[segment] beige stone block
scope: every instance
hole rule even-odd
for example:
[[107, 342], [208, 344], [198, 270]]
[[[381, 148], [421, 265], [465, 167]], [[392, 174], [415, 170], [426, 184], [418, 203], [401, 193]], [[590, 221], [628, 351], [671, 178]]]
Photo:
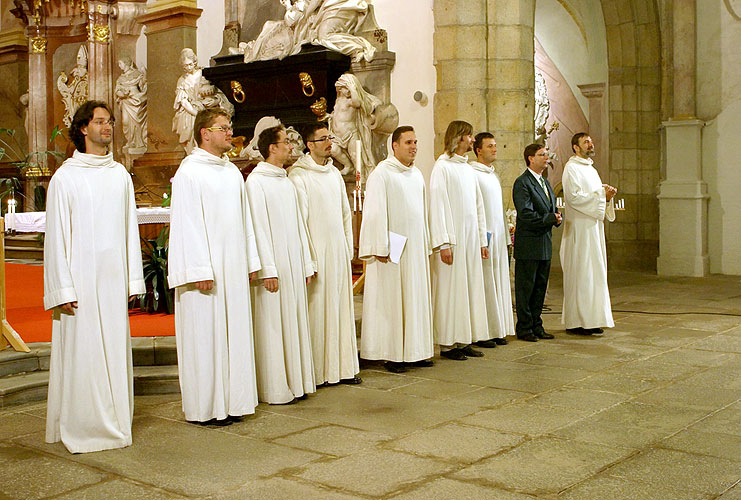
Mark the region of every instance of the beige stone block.
[[[623, 111], [614, 111], [610, 113], [610, 129], [611, 133], [618, 133], [623, 131]], [[611, 144], [612, 148], [618, 147], [617, 144]]]
[[653, 85], [645, 85], [639, 87], [640, 97], [640, 109], [643, 111], [659, 111], [661, 106], [660, 87]]
[[610, 170], [621, 170], [623, 167], [623, 162], [624, 164], [623, 157], [624, 151], [621, 149], [614, 149], [614, 148], [610, 150]]
[[519, 91], [501, 91], [494, 94], [490, 93], [489, 101], [491, 105], [490, 110], [489, 123], [497, 130], [523, 131], [532, 121], [532, 107], [527, 93]]
[[651, 133], [649, 134], [659, 133], [660, 121], [660, 116], [658, 111], [641, 111], [639, 115], [639, 131], [643, 133]]
[[619, 188], [624, 194], [631, 193], [636, 193], [638, 188], [638, 171], [634, 170], [623, 170], [622, 173], [621, 183]]
[[497, 139], [498, 152], [497, 155], [497, 168], [501, 165], [503, 161], [508, 160], [515, 161], [524, 168], [523, 152], [526, 146], [532, 142], [532, 137], [519, 131], [506, 130], [495, 128], [491, 114], [489, 118], [488, 130], [494, 133]]
[[661, 75], [659, 67], [654, 65], [655, 66], [641, 66], [638, 70], [638, 83], [641, 85], [654, 85], [661, 86]]
[[498, 60], [492, 60], [488, 61], [489, 73], [488, 89], [527, 89], [534, 94], [533, 86], [534, 88], [534, 67], [532, 61], [517, 59], [504, 60], [500, 59]]
[[475, 130], [480, 130], [486, 128], [486, 111], [487, 107], [486, 100], [486, 92], [483, 90], [462, 90], [458, 92], [458, 115], [455, 119], [467, 121], [472, 124]]
[[619, 24], [619, 17], [617, 4], [614, 2], [605, 2], [602, 6], [604, 20], [606, 26], [611, 26]]
[[643, 170], [654, 171], [656, 172], [656, 178], [658, 183], [659, 178], [660, 160], [660, 152], [657, 150], [639, 150], [639, 168]]
[[638, 131], [638, 113], [634, 111], [628, 111], [623, 113], [623, 131], [628, 132], [634, 132]]
[[622, 150], [623, 164], [622, 169], [632, 170], [636, 170], [638, 165], [637, 160], [638, 155], [638, 151], [634, 149], [628, 149]]
[[633, 8], [631, 0], [614, 0], [617, 5], [619, 24], [632, 23], [633, 21]]
[[618, 222], [614, 222], [609, 224], [606, 228], [606, 238], [610, 241], [619, 241], [623, 240], [623, 228], [624, 224]]
[[495, 41], [496, 45], [490, 55], [498, 59], [507, 59], [518, 58], [522, 53], [520, 49], [522, 42], [523, 30], [517, 26], [497, 25], [495, 32]]
[[296, 448], [334, 456], [345, 456], [375, 447], [379, 443], [390, 438], [381, 434], [336, 426], [322, 426], [286, 436], [272, 441], [275, 443]]
[[557, 408], [533, 403], [529, 402], [519, 402], [496, 409], [486, 410], [461, 419], [465, 424], [493, 429], [504, 432], [511, 432], [528, 435], [538, 435], [551, 432], [589, 415], [594, 412], [580, 408]]
[[614, 498], [637, 500], [652, 500], [661, 499], [684, 500], [701, 500], [697, 492], [679, 490], [679, 489], [637, 482], [627, 479], [612, 477], [604, 474], [600, 474], [586, 480], [569, 489], [559, 496], [559, 500], [588, 500]]
[[637, 111], [637, 85], [624, 85], [622, 89], [623, 99], [623, 111]]
[[658, 223], [647, 223], [643, 222], [638, 224], [638, 239], [643, 240], [648, 240], [655, 239], [659, 233], [659, 227]]
[[622, 85], [610, 85], [609, 90], [609, 107], [610, 111], [617, 111], [622, 110]]
[[436, 134], [444, 133], [446, 126], [453, 120], [455, 120], [458, 113], [458, 96], [456, 90], [446, 90], [444, 91], [437, 91], [433, 99], [434, 103], [434, 121]]
[[639, 198], [640, 213], [641, 215], [640, 220], [643, 222], [653, 222], [658, 219], [659, 207], [657, 196], [641, 194]]
[[489, 18], [499, 24], [520, 25], [533, 26], [534, 22], [534, 16], [535, 4], [534, 0], [488, 0], [489, 10]]
[[639, 190], [640, 194], [654, 195], [658, 194], [659, 174], [658, 170], [641, 170], [640, 173], [640, 183]]
[[433, 43], [434, 57], [436, 61], [455, 59], [457, 39], [457, 26], [438, 26], [433, 36]]
[[484, 60], [448, 60], [437, 63], [438, 90], [463, 90], [482, 89], [486, 87], [486, 65]]
[[458, 0], [434, 0], [432, 9], [436, 28], [458, 24], [457, 20]]
[[658, 150], [660, 147], [660, 135], [658, 131], [653, 134], [640, 134], [638, 138], [638, 147], [642, 149], [654, 149]]
[[483, 24], [485, 21], [486, 5], [486, 0], [466, 0], [465, 2], [461, 0], [435, 0], [433, 4], [433, 12], [436, 26], [461, 25], [468, 25]]
[[640, 0], [632, 1], [633, 5], [634, 22], [637, 24], [642, 25], [650, 24], [649, 25], [657, 26], [657, 15], [654, 2], [648, 2]]
[[639, 51], [638, 65], [643, 66], [656, 67], [659, 63], [661, 57], [660, 44], [660, 37], [657, 25], [642, 25], [637, 27], [638, 37], [638, 46]]
[[619, 25], [608, 25], [606, 28], [607, 48], [608, 54], [608, 62], [611, 67], [623, 66], [622, 53], [621, 31]]
[[636, 36], [633, 24], [628, 23], [620, 25], [621, 37], [621, 64], [624, 66], [637, 66], [638, 60], [636, 50]]
[[455, 52], [457, 59], [484, 59], [487, 57], [485, 40], [486, 40], [487, 27], [484, 25], [476, 25], [474, 26], [461, 26], [457, 27], [457, 34]]
[[112, 499], [141, 500], [182, 500], [181, 496], [174, 496], [161, 491], [157, 491], [148, 486], [134, 484], [130, 482], [117, 479], [113, 479], [115, 480], [102, 482], [61, 496], [54, 496], [55, 500], [89, 500]]

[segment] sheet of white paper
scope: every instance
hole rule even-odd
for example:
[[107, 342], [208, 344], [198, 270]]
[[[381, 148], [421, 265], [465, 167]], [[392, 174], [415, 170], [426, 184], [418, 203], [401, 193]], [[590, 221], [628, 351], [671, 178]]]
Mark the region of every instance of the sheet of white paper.
[[392, 262], [398, 264], [407, 240], [405, 236], [389, 231], [389, 244], [390, 250], [389, 257]]
[[490, 247], [491, 245], [492, 233], [487, 231], [486, 236], [487, 234], [487, 247]]

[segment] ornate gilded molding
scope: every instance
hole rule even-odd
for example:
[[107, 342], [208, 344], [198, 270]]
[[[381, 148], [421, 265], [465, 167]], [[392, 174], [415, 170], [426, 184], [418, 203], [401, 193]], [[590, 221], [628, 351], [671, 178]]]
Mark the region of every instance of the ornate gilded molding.
[[103, 25], [95, 24], [91, 26], [91, 41], [94, 41], [102, 43], [108, 43], [110, 40], [110, 29], [108, 25]]
[[46, 53], [47, 45], [47, 39], [42, 36], [34, 36], [30, 38], [31, 45], [31, 49], [32, 53], [39, 54]]

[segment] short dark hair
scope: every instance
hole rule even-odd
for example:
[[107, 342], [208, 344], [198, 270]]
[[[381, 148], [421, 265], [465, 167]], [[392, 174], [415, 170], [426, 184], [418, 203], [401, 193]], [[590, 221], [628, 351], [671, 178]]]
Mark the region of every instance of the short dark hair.
[[398, 143], [402, 134], [406, 132], [414, 132], [414, 128], [411, 126], [407, 125], [403, 125], [396, 128], [392, 134], [392, 143]]
[[527, 146], [524, 151], [524, 158], [527, 166], [530, 166], [530, 161], [528, 157], [535, 156], [537, 152], [545, 147], [542, 144], [534, 143]]
[[317, 122], [309, 124], [302, 129], [302, 137], [305, 144], [308, 149], [308, 143], [315, 139], [315, 135], [318, 130], [325, 129], [329, 128], [327, 123], [323, 122]]
[[194, 124], [193, 136], [197, 145], [200, 146], [202, 142], [202, 137], [201, 130], [212, 126], [218, 116], [223, 116], [229, 119], [231, 118], [228, 112], [227, 112], [221, 108], [208, 108], [198, 112], [195, 119]]
[[580, 139], [586, 136], [589, 136], [589, 134], [585, 132], [580, 132], [575, 134], [574, 134], [571, 140], [572, 154], [574, 151], [574, 146], [578, 146], [579, 142]]
[[282, 124], [277, 126], [271, 127], [263, 130], [258, 138], [258, 150], [266, 161], [268, 159], [270, 150], [270, 145], [276, 143], [279, 137], [280, 131], [285, 131], [285, 128]]
[[88, 100], [81, 105], [74, 114], [69, 130], [69, 135], [77, 150], [82, 153], [86, 153], [85, 136], [80, 129], [87, 126], [92, 119], [96, 108], [104, 108], [109, 114], [112, 121], [114, 116], [108, 105], [103, 101], [97, 100]]
[[475, 137], [474, 144], [473, 149], [474, 147], [474, 154], [478, 155], [478, 150], [483, 147], [483, 141], [486, 139], [495, 139], [494, 135], [489, 132], [479, 132]]

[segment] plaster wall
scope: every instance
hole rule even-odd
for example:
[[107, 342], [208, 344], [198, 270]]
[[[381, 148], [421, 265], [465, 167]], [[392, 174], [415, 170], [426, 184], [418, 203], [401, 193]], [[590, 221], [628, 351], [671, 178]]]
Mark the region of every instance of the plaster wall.
[[741, 53], [737, 50], [741, 42], [741, 23], [733, 18], [721, 2], [702, 1], [698, 2], [697, 25], [698, 57], [697, 72], [697, 101], [698, 117], [707, 122], [702, 134], [702, 157], [703, 179], [707, 182], [710, 197], [708, 209], [708, 249], [711, 273], [741, 275], [741, 198], [738, 193], [741, 188], [741, 159], [738, 155], [741, 126], [738, 117], [741, 113]]

